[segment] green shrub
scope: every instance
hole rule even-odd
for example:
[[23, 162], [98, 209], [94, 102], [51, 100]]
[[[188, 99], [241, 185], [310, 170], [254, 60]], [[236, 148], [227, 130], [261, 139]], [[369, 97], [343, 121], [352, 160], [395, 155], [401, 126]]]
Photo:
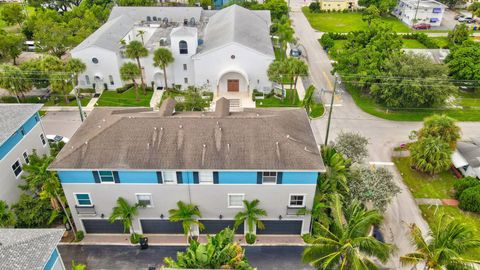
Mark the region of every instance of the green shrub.
[[322, 46], [324, 50], [328, 50], [334, 46], [334, 40], [329, 33], [324, 33], [320, 39], [320, 43]]
[[133, 244], [138, 244], [140, 240], [141, 237], [143, 237], [143, 235], [136, 233], [132, 233], [130, 236], [130, 242]]
[[477, 186], [468, 188], [464, 190], [461, 194], [459, 198], [459, 208], [463, 210], [468, 211], [480, 213], [480, 185]]
[[255, 243], [256, 241], [256, 235], [252, 233], [248, 233], [245, 235], [245, 239], [248, 244], [250, 244], [250, 245]]
[[311, 2], [309, 6], [309, 10], [313, 13], [319, 13], [320, 11], [320, 7], [319, 3], [315, 1], [316, 2]]
[[460, 198], [460, 197], [464, 190], [473, 187], [480, 185], [480, 180], [477, 179], [473, 177], [465, 177], [459, 180], [454, 183], [455, 192], [455, 196], [457, 199]]
[[76, 236], [77, 240], [75, 241], [79, 242], [83, 240], [84, 238], [84, 232], [82, 230], [78, 230], [76, 233]]
[[422, 33], [410, 33], [408, 34], [402, 35], [402, 38], [405, 39], [412, 39], [416, 40], [425, 46], [430, 49], [434, 49], [439, 48], [438, 44], [432, 39], [427, 36], [426, 34]]
[[123, 93], [128, 90], [134, 86], [133, 84], [127, 84], [122, 87], [117, 88], [116, 91], [116, 92], [120, 94], [121, 93]]

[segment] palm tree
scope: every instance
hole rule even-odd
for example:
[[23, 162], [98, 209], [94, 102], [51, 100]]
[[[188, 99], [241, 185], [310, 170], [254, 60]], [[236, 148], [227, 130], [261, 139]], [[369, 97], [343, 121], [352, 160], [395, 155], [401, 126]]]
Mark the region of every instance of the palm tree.
[[201, 218], [201, 213], [198, 206], [193, 204], [187, 204], [182, 201], [177, 201], [177, 209], [169, 209], [169, 220], [173, 222], [182, 222], [182, 226], [185, 234], [189, 239], [192, 235], [192, 226], [197, 225], [201, 231], [204, 229], [204, 225], [198, 221], [198, 218]]
[[270, 64], [268, 69], [267, 72], [268, 79], [271, 81], [277, 82], [277, 83], [281, 84], [282, 90], [282, 94], [285, 94], [284, 83], [283, 85], [284, 80], [283, 79], [285, 75], [286, 73], [287, 75], [287, 68], [286, 61], [284, 60], [275, 60]]
[[86, 265], [81, 263], [75, 263], [73, 259], [72, 261], [72, 270], [84, 270], [86, 269]]
[[265, 227], [263, 223], [260, 219], [260, 217], [267, 216], [267, 212], [263, 209], [259, 208], [258, 206], [260, 202], [258, 199], [255, 199], [250, 202], [246, 200], [242, 200], [245, 208], [245, 211], [238, 212], [235, 216], [235, 222], [234, 226], [235, 230], [242, 224], [246, 221], [247, 223], [248, 232], [251, 234], [255, 225], [259, 229], [264, 229]]
[[323, 160], [326, 166], [327, 171], [323, 176], [323, 181], [319, 184], [319, 188], [322, 194], [334, 194], [338, 193], [344, 195], [348, 193], [349, 189], [347, 181], [347, 175], [351, 160], [346, 159], [331, 146], [324, 146], [321, 151]]
[[404, 265], [410, 265], [414, 266], [420, 263], [424, 264], [424, 270], [460, 269], [476, 269], [473, 263], [480, 263], [479, 261], [469, 260], [462, 258], [465, 254], [473, 249], [480, 247], [480, 239], [474, 237], [473, 230], [465, 224], [453, 219], [448, 219], [442, 214], [436, 218], [435, 226], [432, 226], [428, 239], [424, 238], [419, 227], [415, 224], [410, 224], [410, 231], [413, 243], [418, 250], [400, 257], [400, 262]]
[[276, 24], [278, 25], [277, 34], [279, 38], [279, 41], [281, 45], [282, 51], [285, 52], [287, 45], [287, 43], [295, 41], [294, 40], [294, 31], [292, 27], [288, 18], [289, 17], [283, 16], [280, 21], [279, 20]]
[[448, 143], [452, 149], [455, 149], [456, 143], [461, 136], [460, 131], [461, 133], [460, 127], [456, 125], [456, 120], [445, 115], [439, 115], [435, 114], [431, 116], [424, 119], [424, 123], [422, 129], [419, 130], [418, 135], [419, 139], [430, 136], [435, 137], [440, 137], [444, 141]]
[[452, 151], [449, 145], [439, 137], [423, 137], [412, 145], [410, 148], [411, 156], [411, 163], [416, 169], [421, 171], [432, 175], [446, 170], [448, 169], [451, 163], [450, 158]]
[[133, 63], [125, 63], [121, 66], [120, 71], [120, 75], [122, 80], [126, 81], [130, 80], [133, 82], [135, 90], [135, 94], [137, 102], [139, 100], [138, 87], [135, 79], [139, 76], [141, 72], [137, 65]]
[[142, 43], [143, 46], [144, 44], [144, 36], [146, 32], [147, 31], [142, 30], [138, 30], [136, 37], [137, 35], [137, 37], [140, 36]]
[[30, 81], [22, 70], [18, 67], [6, 64], [2, 64], [4, 65], [0, 65], [0, 72], [3, 76], [0, 77], [0, 87], [5, 88], [10, 94], [15, 95], [18, 103], [20, 103], [20, 99], [19, 95], [29, 91], [33, 87]]
[[42, 157], [38, 156], [35, 151], [29, 156], [29, 164], [24, 164], [23, 170], [27, 173], [21, 177], [25, 180], [25, 184], [20, 186], [23, 190], [29, 190], [35, 194], [39, 194], [41, 199], [49, 199], [53, 209], [58, 210], [61, 208], [65, 216], [67, 221], [72, 229], [76, 241], [76, 233], [74, 225], [70, 217], [70, 214], [66, 206], [66, 201], [61, 184], [55, 172], [48, 170], [48, 167], [55, 158], [54, 156], [49, 156], [43, 155]]
[[305, 95], [305, 96], [302, 102], [302, 105], [305, 109], [308, 115], [310, 115], [311, 109], [314, 106], [315, 102], [313, 95], [315, 91], [315, 87], [312, 85], [310, 85], [307, 89]]
[[109, 218], [109, 222], [112, 223], [119, 219], [122, 223], [124, 227], [124, 233], [130, 233], [130, 228], [133, 235], [135, 232], [132, 225], [132, 221], [135, 216], [138, 215], [138, 207], [144, 207], [144, 205], [137, 203], [131, 206], [126, 199], [120, 196], [117, 200], [116, 205], [113, 209], [111, 214]]
[[[293, 92], [296, 91], [296, 85], [299, 77], [302, 76], [306, 76], [308, 72], [308, 65], [303, 61], [297, 58], [289, 58], [289, 65], [290, 72], [288, 73], [291, 73], [294, 79], [293, 80], [293, 84], [291, 88]], [[296, 101], [296, 95], [294, 92], [293, 97], [293, 103], [297, 102]]]
[[168, 87], [167, 82], [167, 78], [166, 67], [175, 60], [174, 59], [170, 50], [163, 48], [159, 48], [154, 51], [154, 56], [153, 61], [154, 59], [154, 66], [157, 67], [162, 68], [164, 75], [165, 84], [164, 86], [166, 90]]
[[74, 84], [77, 85], [78, 83], [78, 75], [86, 70], [86, 66], [80, 59], [76, 58], [71, 58], [67, 61], [66, 66], [66, 70], [74, 74]]
[[303, 261], [310, 264], [318, 269], [334, 269], [345, 270], [349, 269], [362, 270], [369, 270], [380, 269], [370, 258], [376, 258], [383, 262], [387, 261], [392, 250], [392, 246], [381, 242], [369, 235], [372, 226], [381, 222], [383, 216], [376, 210], [368, 211], [357, 202], [353, 202], [347, 206], [342, 205], [339, 195], [333, 198], [331, 209], [331, 214], [333, 218], [330, 227], [320, 224], [318, 225], [320, 230], [319, 235], [312, 240], [311, 245], [305, 248], [302, 258]]
[[146, 91], [145, 86], [143, 75], [142, 68], [140, 61], [140, 58], [148, 56], [148, 51], [141, 42], [134, 40], [129, 43], [126, 47], [125, 55], [129, 58], [134, 59], [136, 59], [137, 65], [140, 72], [141, 83], [144, 91], [144, 95], [146, 95]]
[[0, 228], [5, 227], [10, 227], [14, 226], [16, 222], [14, 214], [9, 208], [9, 207], [5, 201], [1, 200], [0, 201]]

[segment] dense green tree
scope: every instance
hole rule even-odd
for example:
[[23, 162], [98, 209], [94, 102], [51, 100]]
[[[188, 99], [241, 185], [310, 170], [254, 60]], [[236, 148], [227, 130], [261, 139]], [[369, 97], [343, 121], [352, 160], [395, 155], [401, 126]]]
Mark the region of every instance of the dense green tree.
[[80, 59], [76, 58], [71, 58], [67, 60], [66, 67], [66, 71], [72, 73], [74, 77], [74, 82], [76, 86], [78, 83], [78, 75], [86, 70], [86, 65]]
[[468, 8], [469, 12], [470, 10], [474, 16], [480, 17], [480, 2], [473, 2]]
[[287, 44], [293, 42], [294, 40], [294, 31], [291, 25], [290, 19], [286, 18], [288, 17], [284, 17], [279, 21], [277, 22], [275, 26], [276, 30], [275, 33], [280, 43], [282, 51], [285, 51], [287, 47]]
[[470, 35], [469, 30], [466, 24], [465, 23], [461, 23], [456, 25], [454, 29], [448, 33], [448, 39], [451, 46], [460, 45], [465, 41], [468, 40]]
[[251, 201], [243, 200], [245, 210], [238, 212], [235, 216], [235, 223], [234, 228], [236, 229], [242, 224], [247, 223], [247, 227], [248, 233], [252, 234], [254, 227], [261, 230], [265, 228], [263, 223], [259, 218], [267, 216], [267, 212], [259, 207], [260, 202], [257, 198]]
[[52, 209], [49, 200], [43, 200], [37, 197], [32, 196], [28, 194], [24, 193], [20, 197], [16, 204], [12, 205], [12, 209], [15, 214], [17, 220], [16, 225], [17, 228], [43, 228], [48, 226], [53, 209]]
[[[292, 74], [293, 78], [293, 85], [291, 85], [291, 89], [296, 91], [296, 86], [299, 78], [303, 76], [304, 77], [308, 76], [308, 66], [306, 62], [300, 59], [292, 57], [291, 57], [287, 59], [287, 65], [289, 72], [287, 73]], [[291, 103], [295, 104], [296, 102], [297, 93], [291, 96], [293, 96], [293, 102]]]
[[73, 73], [66, 70], [66, 64], [62, 60], [57, 57], [50, 55], [46, 55], [41, 59], [41, 63], [40, 65], [43, 71], [44, 72], [49, 75], [49, 79], [50, 87], [52, 91], [63, 95], [66, 104], [70, 103], [69, 102], [69, 96], [68, 98], [69, 93], [72, 89], [71, 82], [72, 78], [71, 74]]
[[136, 100], [138, 101], [139, 100], [138, 87], [137, 83], [135, 79], [139, 77], [141, 74], [141, 72], [137, 65], [131, 62], [127, 62], [122, 65], [120, 69], [120, 76], [122, 80], [126, 81], [131, 80], [134, 84]]
[[0, 74], [3, 74], [0, 77], [0, 86], [8, 91], [8, 92], [16, 97], [18, 102], [20, 103], [20, 96], [27, 92], [31, 90], [32, 87], [31, 82], [26, 74], [18, 67], [6, 64], [2, 64], [4, 65], [0, 65]]
[[18, 57], [22, 53], [24, 46], [25, 38], [22, 34], [8, 33], [0, 33], [0, 58], [8, 59], [12, 59], [13, 60], [13, 64], [16, 65], [17, 63], [16, 61]]
[[457, 4], [461, 4], [465, 2], [464, 0], [441, 0], [440, 2], [445, 4], [446, 5], [451, 9], [455, 8]]
[[352, 132], [347, 132], [341, 131], [337, 136], [334, 142], [333, 146], [337, 152], [343, 155], [346, 159], [350, 159], [354, 163], [362, 163], [365, 158], [368, 157], [368, 151], [367, 147], [369, 143], [368, 139], [358, 133]]
[[154, 51], [153, 61], [155, 67], [159, 67], [163, 70], [164, 78], [164, 89], [168, 89], [167, 74], [166, 67], [174, 61], [174, 58], [170, 50], [165, 48], [159, 48]]
[[443, 141], [447, 143], [454, 150], [456, 146], [456, 142], [460, 139], [461, 135], [461, 131], [460, 127], [456, 125], [456, 120], [452, 118], [445, 115], [439, 115], [435, 114], [431, 116], [424, 119], [423, 127], [419, 130], [418, 134], [418, 138], [421, 139], [425, 137], [439, 137]]
[[413, 252], [400, 257], [400, 262], [406, 266], [414, 266], [421, 264], [424, 270], [456, 269], [472, 270], [476, 269], [474, 263], [477, 261], [469, 260], [464, 257], [468, 252], [472, 252], [476, 248], [480, 248], [480, 240], [474, 236], [473, 228], [468, 227], [466, 224], [454, 219], [450, 219], [445, 215], [438, 215], [427, 237], [425, 237], [419, 227], [415, 224], [410, 224], [410, 235], [417, 250]]
[[371, 96], [379, 103], [391, 108], [428, 108], [443, 105], [449, 97], [456, 94], [457, 90], [455, 86], [448, 82], [448, 70], [446, 66], [433, 63], [431, 59], [426, 56], [416, 55], [412, 53], [392, 55], [383, 63], [384, 73], [382, 78], [378, 78], [373, 84], [370, 90]]
[[452, 151], [449, 145], [439, 137], [433, 137], [424, 137], [416, 142], [410, 146], [411, 160], [411, 164], [419, 171], [433, 175], [439, 173], [448, 169], [451, 163], [450, 158]]
[[144, 95], [146, 95], [146, 91], [145, 84], [143, 76], [142, 67], [140, 62], [140, 58], [142, 58], [148, 56], [148, 51], [141, 42], [135, 40], [133, 41], [132, 41], [126, 46], [125, 55], [129, 58], [136, 60], [137, 65], [140, 71], [140, 75], [141, 83], [142, 86], [144, 91]]
[[462, 45], [456, 46], [450, 49], [450, 53], [445, 60], [447, 64], [450, 71], [450, 75], [455, 79], [460, 80], [480, 80], [480, 65], [477, 64], [480, 63], [480, 43], [469, 41], [465, 41]]
[[31, 59], [20, 64], [19, 67], [24, 73], [25, 75], [30, 81], [32, 85], [38, 88], [45, 88], [49, 86], [49, 78], [48, 73], [43, 70], [42, 65], [42, 59]]
[[368, 24], [368, 26], [370, 26], [373, 20], [380, 18], [380, 11], [375, 4], [373, 4], [371, 5], [362, 11], [362, 20], [367, 22]]
[[257, 9], [261, 9], [259, 10], [265, 9], [270, 11], [273, 20], [280, 20], [282, 17], [287, 16], [288, 18], [288, 13], [289, 11], [288, 6], [286, 1], [282, 0], [267, 0], [265, 1], [264, 1], [263, 5], [258, 6]]
[[118, 220], [122, 222], [124, 229], [124, 233], [130, 233], [135, 234], [132, 224], [133, 220], [138, 214], [138, 209], [144, 205], [137, 203], [131, 206], [128, 201], [124, 197], [119, 197], [116, 202], [115, 208], [113, 206], [112, 212], [109, 218], [109, 223], [113, 223]]
[[201, 213], [198, 206], [193, 204], [188, 204], [178, 200], [176, 209], [169, 209], [169, 220], [173, 222], [181, 222], [183, 227], [184, 233], [190, 240], [193, 235], [193, 231], [192, 230], [195, 225], [199, 228], [200, 231], [204, 229], [204, 225], [197, 219], [201, 217]]
[[383, 262], [387, 261], [393, 249], [391, 245], [379, 241], [369, 234], [372, 226], [381, 222], [382, 218], [381, 214], [376, 210], [368, 211], [362, 206], [357, 201], [343, 206], [339, 196], [335, 196], [331, 206], [332, 222], [329, 227], [319, 224], [320, 231], [311, 242], [309, 246], [304, 249], [302, 260], [318, 269], [332, 269], [345, 270], [349, 269], [364, 270], [374, 270], [379, 268], [372, 258], [376, 258]]
[[468, 176], [457, 181], [456, 180], [454, 184], [455, 192], [455, 197], [458, 199], [463, 192], [463, 191], [472, 187], [480, 186], [480, 182], [477, 178]]
[[191, 241], [185, 252], [177, 252], [177, 259], [175, 260], [169, 257], [165, 258], [164, 261], [168, 268], [183, 269], [228, 269], [253, 270], [254, 268], [249, 265], [245, 257], [245, 251], [238, 243], [234, 242], [234, 231], [228, 228], [227, 228], [212, 236], [207, 236], [207, 243], [201, 244], [196, 241]]
[[184, 92], [184, 101], [182, 102], [177, 103], [178, 106], [181, 106], [181, 110], [184, 111], [203, 111], [209, 104], [208, 100], [204, 99], [199, 91], [192, 87], [188, 87], [190, 88]]
[[311, 111], [311, 110], [314, 105], [315, 105], [315, 101], [314, 97], [315, 87], [312, 85], [310, 85], [306, 90], [305, 96], [303, 100], [302, 101], [302, 105], [303, 107], [306, 111], [309, 116]]
[[323, 49], [328, 51], [331, 48], [335, 45], [335, 41], [334, 40], [331, 36], [330, 33], [323, 33], [320, 39], [320, 44], [322, 45]]
[[156, 2], [153, 0], [119, 0], [115, 2], [120, 6], [154, 6]]
[[22, 4], [16, 3], [9, 3], [7, 4], [2, 4], [0, 15], [0, 16], [4, 22], [5, 21], [7, 25], [11, 25], [20, 24], [25, 20], [26, 16], [23, 9]]
[[4, 228], [13, 227], [15, 224], [16, 223], [15, 216], [14, 214], [5, 201], [1, 200], [0, 201], [0, 228]]
[[390, 11], [394, 10], [393, 9], [396, 5], [397, 4], [395, 0], [359, 0], [358, 4], [363, 7], [367, 7], [367, 8], [373, 5], [377, 7], [377, 8], [383, 16], [388, 16]]

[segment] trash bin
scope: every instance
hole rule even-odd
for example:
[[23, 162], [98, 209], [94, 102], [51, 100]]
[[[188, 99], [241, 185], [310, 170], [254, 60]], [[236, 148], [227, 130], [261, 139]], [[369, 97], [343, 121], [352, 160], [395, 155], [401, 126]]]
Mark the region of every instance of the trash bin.
[[148, 247], [148, 238], [146, 237], [141, 237], [139, 240], [141, 250], [142, 249], [147, 249]]

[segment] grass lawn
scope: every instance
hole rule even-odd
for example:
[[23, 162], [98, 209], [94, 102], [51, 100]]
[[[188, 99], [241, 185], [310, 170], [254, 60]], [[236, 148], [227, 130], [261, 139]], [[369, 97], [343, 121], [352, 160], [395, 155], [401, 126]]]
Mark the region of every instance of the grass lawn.
[[403, 48], [410, 49], [423, 49], [427, 47], [418, 41], [419, 40], [413, 39], [402, 39], [403, 44]]
[[[474, 230], [474, 233], [477, 238], [480, 238], [480, 215], [463, 211], [456, 207], [452, 206], [440, 206], [438, 207], [425, 205], [421, 205], [420, 207], [423, 216], [426, 220], [429, 223], [430, 227], [434, 226], [435, 218], [435, 214], [443, 213], [449, 218], [458, 220], [461, 222], [466, 224]], [[476, 249], [466, 254], [465, 258], [475, 260], [480, 260], [480, 249]]]
[[441, 48], [447, 48], [449, 44], [448, 37], [430, 37], [430, 39], [431, 39]]
[[[324, 32], [349, 32], [353, 31], [364, 30], [368, 28], [368, 23], [362, 20], [362, 14], [358, 12], [342, 13], [337, 12], [325, 13], [311, 13], [308, 7], [303, 7], [302, 10], [308, 20], [313, 28], [319, 31]], [[392, 16], [390, 17], [382, 17], [381, 20], [383, 22], [389, 23], [392, 28], [394, 32], [411, 32], [410, 28], [394, 17]]]
[[[57, 99], [56, 103], [51, 99], [44, 103], [45, 106], [77, 106], [77, 102], [75, 99], [70, 101], [71, 102], [66, 103], [63, 97], [61, 97]], [[80, 99], [82, 104], [80, 105], [85, 106], [88, 104], [91, 99], [91, 97], [90, 96], [86, 96]]]
[[[294, 91], [290, 89], [287, 89], [286, 92], [287, 93], [286, 98], [282, 101], [283, 100], [274, 96], [273, 96], [263, 99], [256, 100], [256, 107], [298, 107], [302, 104], [299, 100], [297, 91]], [[293, 94], [296, 96], [295, 101], [295, 103], [293, 103]]]
[[349, 93], [350, 93], [356, 104], [359, 107], [364, 111], [379, 118], [396, 121], [423, 121], [424, 118], [435, 114], [444, 114], [460, 121], [480, 121], [480, 109], [471, 108], [455, 109], [408, 109], [403, 110], [397, 109], [394, 110], [385, 108], [377, 104], [370, 98], [359, 91], [356, 87], [348, 86], [346, 88]]
[[409, 188], [412, 194], [416, 198], [437, 198], [441, 199], [453, 197], [453, 184], [457, 180], [453, 174], [448, 171], [441, 173], [435, 177], [431, 177], [427, 175], [410, 168], [409, 159], [408, 157], [395, 157], [393, 160], [402, 176], [404, 182]]
[[98, 101], [96, 106], [113, 106], [136, 107], [149, 107], [151, 98], [153, 94], [153, 91], [147, 91], [147, 95], [143, 95], [142, 89], [139, 89], [139, 100], [137, 101], [135, 97], [135, 92], [133, 88], [132, 88], [122, 93], [118, 93], [115, 91], [107, 91], [103, 92]]
[[324, 107], [322, 103], [316, 103], [311, 109], [310, 113], [310, 117], [312, 118], [316, 118], [321, 117], [324, 113]]

